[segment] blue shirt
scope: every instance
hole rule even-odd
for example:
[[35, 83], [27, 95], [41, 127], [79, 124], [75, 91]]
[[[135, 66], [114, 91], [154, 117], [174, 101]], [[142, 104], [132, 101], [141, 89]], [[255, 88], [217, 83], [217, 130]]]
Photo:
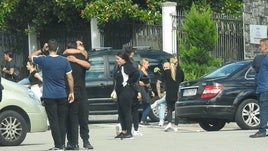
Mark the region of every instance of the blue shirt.
[[268, 55], [267, 53], [264, 57], [259, 69], [259, 71], [257, 79], [257, 86], [256, 93], [261, 93], [267, 91], [268, 91]]
[[42, 71], [43, 79], [43, 93], [42, 98], [49, 98], [53, 99], [62, 98], [67, 98], [66, 89], [65, 77], [67, 73], [71, 73], [72, 71], [69, 61], [64, 57], [58, 55], [52, 56], [45, 56], [41, 55], [43, 56], [36, 56], [32, 58], [33, 62], [37, 64], [41, 67]]

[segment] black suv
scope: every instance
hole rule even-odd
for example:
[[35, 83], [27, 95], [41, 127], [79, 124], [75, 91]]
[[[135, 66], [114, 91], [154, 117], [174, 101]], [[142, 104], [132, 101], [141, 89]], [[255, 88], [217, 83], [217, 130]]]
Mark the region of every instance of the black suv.
[[[113, 71], [116, 64], [117, 64], [115, 60], [115, 56], [119, 50], [105, 49], [107, 50], [100, 50], [93, 52], [89, 52], [89, 61], [92, 67], [86, 73], [86, 82], [87, 96], [89, 104], [89, 115], [112, 114], [117, 114], [117, 107], [116, 103], [109, 97], [113, 89]], [[141, 50], [135, 50], [135, 54], [134, 61], [138, 62], [142, 58], [148, 58], [150, 65], [148, 70], [151, 80], [153, 89], [156, 93], [155, 85], [156, 81], [156, 76], [153, 71], [155, 67], [163, 68], [160, 65], [161, 61], [169, 59], [172, 55], [164, 51], [147, 49]], [[158, 120], [158, 114], [154, 109], [149, 116], [152, 120]]]

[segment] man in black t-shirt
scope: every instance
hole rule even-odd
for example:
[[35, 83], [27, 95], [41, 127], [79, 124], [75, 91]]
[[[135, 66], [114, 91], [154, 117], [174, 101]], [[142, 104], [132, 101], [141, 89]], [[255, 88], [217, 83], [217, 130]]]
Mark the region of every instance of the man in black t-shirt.
[[[78, 142], [78, 125], [80, 125], [80, 135], [83, 140], [83, 147], [89, 149], [93, 149], [93, 148], [89, 141], [88, 117], [88, 106], [86, 96], [85, 80], [85, 76], [86, 70], [90, 69], [90, 65], [86, 58], [87, 54], [86, 55], [76, 48], [78, 48], [78, 45], [74, 42], [69, 42], [67, 45], [67, 50], [62, 54], [65, 54], [70, 62], [72, 68], [72, 72], [74, 80], [74, 87], [75, 101], [69, 105], [68, 120], [69, 121], [67, 125], [67, 140], [68, 140], [66, 149], [72, 150], [76, 150], [79, 149]], [[77, 49], [77, 53], [75, 53], [74, 49]]]
[[14, 73], [15, 71], [15, 61], [13, 59], [13, 53], [9, 51], [5, 51], [4, 54], [5, 64], [2, 70], [3, 76], [5, 78], [8, 80], [15, 81]]

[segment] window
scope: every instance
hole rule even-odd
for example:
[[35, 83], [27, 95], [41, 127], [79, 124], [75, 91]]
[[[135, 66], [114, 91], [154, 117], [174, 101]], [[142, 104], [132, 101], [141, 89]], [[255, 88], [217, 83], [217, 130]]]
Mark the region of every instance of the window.
[[89, 69], [86, 73], [86, 80], [88, 80], [104, 78], [104, 61], [103, 57], [92, 57], [94, 58], [90, 58], [89, 61], [91, 66], [90, 71]]

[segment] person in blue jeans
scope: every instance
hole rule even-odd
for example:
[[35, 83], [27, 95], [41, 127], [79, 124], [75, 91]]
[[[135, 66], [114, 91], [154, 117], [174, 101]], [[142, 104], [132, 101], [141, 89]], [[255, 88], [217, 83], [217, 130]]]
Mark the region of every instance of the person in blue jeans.
[[162, 126], [164, 125], [164, 121], [166, 109], [167, 104], [166, 103], [166, 95], [163, 96], [163, 97], [157, 100], [152, 104], [151, 105], [151, 109], [154, 109], [158, 110], [159, 114], [159, 121], [158, 125], [161, 126]]
[[[161, 126], [165, 125], [164, 124], [164, 120], [167, 106], [166, 99], [166, 95], [164, 91], [164, 94], [162, 94], [160, 88], [161, 90], [161, 85], [160, 87], [161, 81], [159, 80], [157, 80], [156, 86], [157, 92], [160, 98], [161, 99], [156, 100], [151, 106], [151, 109], [157, 109], [159, 112], [159, 121], [158, 125]], [[168, 62], [164, 62], [162, 66], [164, 71], [165, 70], [170, 69], [170, 63]]]
[[149, 75], [147, 71], [149, 66], [149, 61], [147, 59], [143, 58], [140, 61], [140, 78], [139, 83], [142, 99], [143, 110], [141, 120], [141, 125], [148, 125], [147, 118], [151, 110], [150, 104], [152, 96], [153, 97], [154, 97], [154, 93], [151, 88]]
[[265, 53], [265, 55], [261, 63], [258, 74], [257, 75], [257, 86], [256, 93], [258, 94], [259, 98], [260, 116], [259, 115], [260, 120], [259, 129], [255, 134], [248, 136], [252, 138], [266, 137], [266, 131], [268, 119], [268, 75], [268, 53], [267, 55], [268, 49], [268, 39], [266, 38], [261, 40], [260, 41], [260, 48], [263, 53]]

